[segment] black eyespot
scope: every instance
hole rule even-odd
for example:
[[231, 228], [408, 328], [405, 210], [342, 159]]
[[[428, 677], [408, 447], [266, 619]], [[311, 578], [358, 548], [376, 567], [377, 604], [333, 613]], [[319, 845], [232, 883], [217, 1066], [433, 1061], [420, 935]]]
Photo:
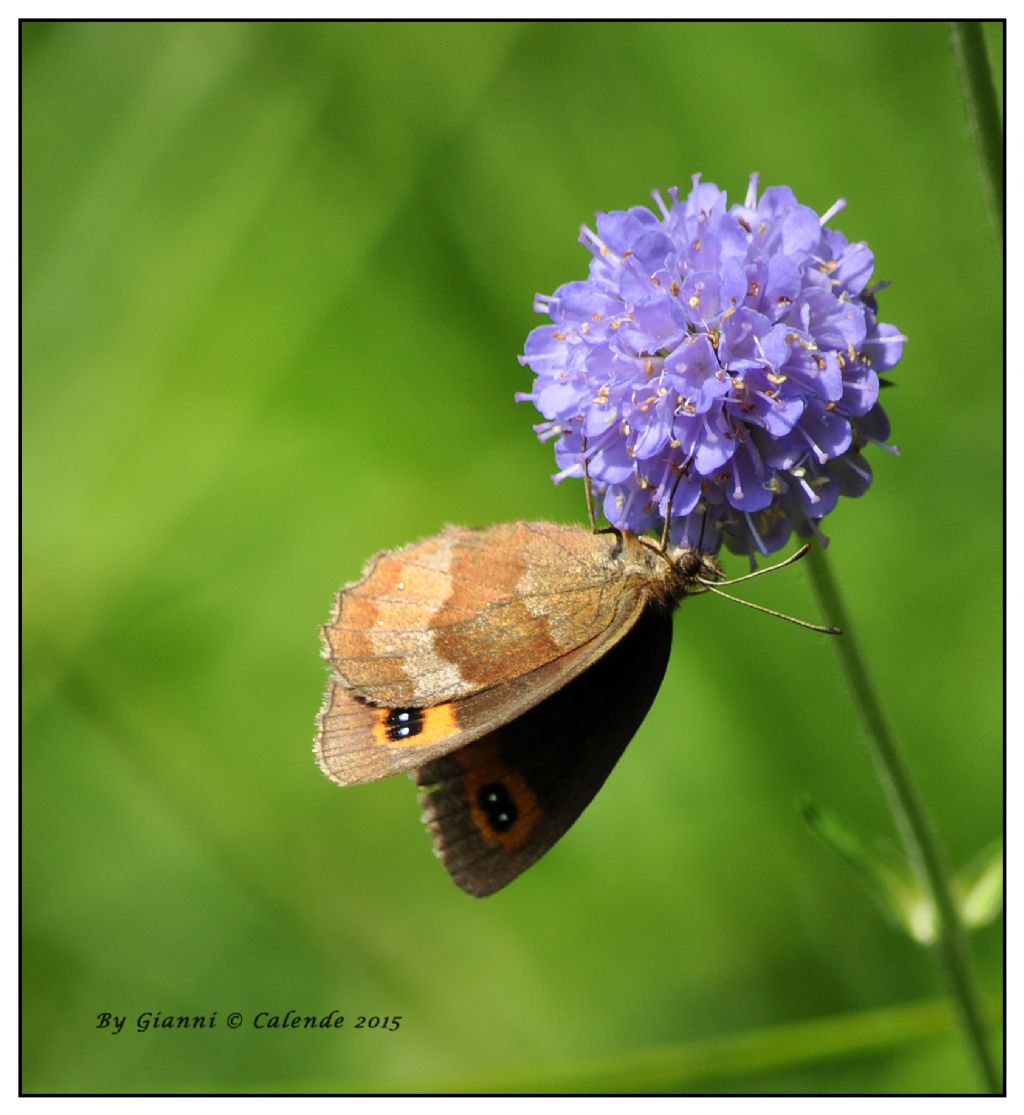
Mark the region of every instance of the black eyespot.
[[478, 792], [477, 800], [493, 831], [503, 833], [509, 830], [515, 823], [518, 818], [518, 810], [509, 792], [504, 784], [495, 782], [484, 785]]
[[385, 722], [388, 739], [397, 742], [419, 734], [423, 727], [424, 715], [424, 710], [417, 708], [409, 709], [394, 709], [389, 712]]

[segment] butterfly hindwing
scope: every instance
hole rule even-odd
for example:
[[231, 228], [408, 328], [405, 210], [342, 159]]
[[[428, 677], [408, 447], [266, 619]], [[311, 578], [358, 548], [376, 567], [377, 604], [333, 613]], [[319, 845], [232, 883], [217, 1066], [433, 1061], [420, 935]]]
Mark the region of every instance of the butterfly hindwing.
[[665, 610], [650, 607], [616, 645], [575, 678], [523, 714], [464, 747], [425, 764], [414, 773], [421, 790], [421, 804], [439, 856], [456, 883], [471, 895], [486, 896], [506, 885], [543, 855], [568, 829], [597, 793], [639, 726], [656, 695], [668, 661], [671, 638], [671, 617]]

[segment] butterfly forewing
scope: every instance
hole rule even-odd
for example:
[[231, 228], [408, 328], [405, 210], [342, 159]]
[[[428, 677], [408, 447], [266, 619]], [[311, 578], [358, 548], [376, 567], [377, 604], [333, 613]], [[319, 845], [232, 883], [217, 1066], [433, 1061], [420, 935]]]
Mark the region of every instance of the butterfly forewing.
[[464, 746], [519, 716], [580, 675], [628, 632], [632, 623], [612, 626], [595, 638], [553, 662], [546, 663], [530, 673], [458, 700], [426, 708], [383, 708], [367, 703], [334, 678], [329, 682], [320, 714], [314, 748], [321, 769], [332, 779], [346, 786], [369, 782], [418, 767], [432, 759]]
[[516, 522], [481, 530], [451, 527], [428, 540], [374, 557], [360, 581], [338, 592], [333, 620], [323, 628], [324, 654], [338, 680], [356, 696], [373, 705], [389, 708], [424, 708], [458, 700], [525, 675], [587, 643], [617, 624], [631, 622], [640, 603], [635, 565], [622, 560], [622, 538], [557, 524]]

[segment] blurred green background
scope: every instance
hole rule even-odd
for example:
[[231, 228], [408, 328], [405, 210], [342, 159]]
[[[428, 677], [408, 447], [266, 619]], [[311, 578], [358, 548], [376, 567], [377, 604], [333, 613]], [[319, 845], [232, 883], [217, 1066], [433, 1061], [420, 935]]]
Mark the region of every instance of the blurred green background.
[[[831, 224], [874, 248], [882, 314], [911, 338], [886, 400], [902, 457], [873, 452], [874, 489], [829, 518], [830, 554], [894, 723], [953, 860], [961, 865], [1001, 831], [1002, 374], [1001, 260], [967, 131], [946, 24], [196, 24], [36, 23], [23, 26], [24, 282], [24, 1088], [28, 1091], [305, 1091], [500, 1090], [780, 1092], [969, 1091], [976, 1084], [944, 1008], [930, 956], [882, 919], [859, 878], [806, 830], [793, 803], [805, 793], [871, 835], [896, 838], [830, 646], [818, 637], [710, 597], [681, 607], [673, 659], [658, 701], [606, 787], [566, 839], [509, 889], [484, 902], [465, 897], [435, 862], [407, 779], [342, 791], [319, 774], [309, 749], [325, 676], [317, 633], [337, 585], [356, 578], [369, 554], [459, 523], [585, 518], [580, 484], [551, 485], [554, 455], [531, 434], [534, 411], [511, 400], [531, 379], [515, 360], [532, 325], [531, 296], [586, 273], [578, 225], [700, 172], [741, 200], [751, 169], [822, 212], [840, 195], [850, 204]], [[400, 1032], [254, 1032], [252, 1013], [401, 1014]], [[750, 587], [749, 598], [813, 619], [808, 573], [800, 568]], [[972, 936], [980, 982], [998, 1009], [1003, 941], [999, 922]], [[128, 1032], [143, 1010], [219, 1016], [209, 1032]], [[120, 1036], [94, 1028], [102, 1010], [130, 1016]], [[988, 44], [1001, 82], [1002, 27], [987, 26]]]

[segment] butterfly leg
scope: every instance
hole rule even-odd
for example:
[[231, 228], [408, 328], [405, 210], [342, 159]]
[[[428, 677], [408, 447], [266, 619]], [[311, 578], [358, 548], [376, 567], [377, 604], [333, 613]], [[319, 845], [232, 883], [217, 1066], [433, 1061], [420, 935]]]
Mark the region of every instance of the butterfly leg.
[[663, 553], [667, 553], [671, 520], [671, 507], [684, 472], [680, 469], [673, 484], [667, 501], [664, 519], [664, 523], [659, 550]]
[[587, 456], [587, 441], [586, 434], [581, 434], [582, 462], [584, 483], [585, 499], [590, 526], [593, 533], [598, 533], [595, 514], [593, 497], [592, 482], [590, 477]]

